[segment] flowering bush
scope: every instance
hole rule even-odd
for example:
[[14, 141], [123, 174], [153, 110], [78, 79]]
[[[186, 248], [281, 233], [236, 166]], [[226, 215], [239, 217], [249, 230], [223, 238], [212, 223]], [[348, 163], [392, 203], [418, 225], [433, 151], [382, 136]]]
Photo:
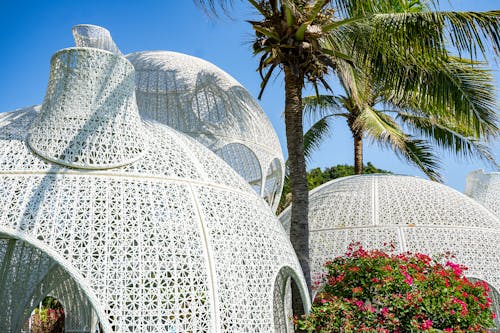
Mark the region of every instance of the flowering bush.
[[388, 254], [379, 250], [365, 250], [356, 242], [350, 246], [346, 255], [325, 264], [327, 273], [323, 280], [324, 286], [315, 298], [310, 314], [295, 319], [296, 328], [308, 332], [432, 332], [487, 332], [486, 328], [494, 327], [493, 319], [494, 315], [490, 308], [492, 300], [488, 297], [489, 286], [483, 282], [470, 282], [462, 273], [468, 268], [445, 260], [450, 257], [444, 257], [443, 264], [421, 253]]
[[44, 300], [42, 308], [36, 308], [32, 316], [31, 331], [33, 333], [64, 333], [64, 311], [62, 307], [59, 302], [48, 297]]

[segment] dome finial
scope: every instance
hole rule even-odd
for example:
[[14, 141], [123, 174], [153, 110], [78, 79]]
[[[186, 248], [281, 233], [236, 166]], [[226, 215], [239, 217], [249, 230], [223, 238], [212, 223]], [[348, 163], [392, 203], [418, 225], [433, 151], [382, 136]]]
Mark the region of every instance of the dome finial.
[[125, 58], [107, 51], [88, 48], [70, 48], [59, 51], [52, 57], [49, 83], [40, 114], [32, 126], [28, 144], [34, 151], [46, 159], [57, 163], [77, 168], [92, 169], [102, 169], [116, 167], [128, 164], [141, 157], [146, 145], [141, 122], [138, 114], [135, 96], [134, 71], [133, 67]]
[[75, 25], [72, 29], [73, 36], [77, 47], [89, 47], [101, 49], [109, 51], [119, 55], [123, 55], [113, 40], [109, 31], [102, 27], [94, 25], [86, 24], [81, 24], [79, 25]]

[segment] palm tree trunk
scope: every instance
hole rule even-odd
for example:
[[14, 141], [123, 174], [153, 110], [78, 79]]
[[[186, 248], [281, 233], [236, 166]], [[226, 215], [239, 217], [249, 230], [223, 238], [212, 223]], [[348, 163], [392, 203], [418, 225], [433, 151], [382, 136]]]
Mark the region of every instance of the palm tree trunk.
[[363, 146], [362, 135], [359, 133], [355, 133], [354, 135], [353, 133], [354, 143], [354, 168], [355, 174], [362, 174], [363, 172]]
[[[309, 261], [309, 239], [308, 216], [308, 186], [306, 172], [306, 164], [304, 154], [303, 127], [303, 111], [302, 100], [303, 78], [295, 74], [288, 66], [284, 66], [285, 82], [285, 119], [289, 169], [291, 190], [292, 194], [291, 215], [291, 224], [290, 239], [297, 255], [307, 283], [310, 295], [311, 293], [311, 285]], [[294, 314], [298, 315], [304, 313], [303, 304], [298, 293], [292, 291], [292, 303]]]

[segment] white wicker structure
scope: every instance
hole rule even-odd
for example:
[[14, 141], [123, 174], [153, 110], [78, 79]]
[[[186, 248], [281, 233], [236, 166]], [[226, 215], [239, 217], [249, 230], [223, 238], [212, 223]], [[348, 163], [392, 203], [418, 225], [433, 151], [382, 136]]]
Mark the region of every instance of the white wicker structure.
[[246, 89], [233, 78], [212, 64], [201, 59], [179, 53], [163, 51], [151, 51], [130, 54], [125, 57], [132, 62], [136, 71], [136, 92], [139, 111], [144, 118], [157, 120], [191, 136], [209, 148], [222, 158], [250, 183], [257, 193], [261, 194], [275, 211], [283, 188], [284, 169], [283, 155], [276, 133], [262, 109]]
[[[323, 272], [322, 266], [325, 262], [345, 253], [349, 244], [358, 240], [365, 248], [382, 248], [384, 243], [393, 243], [398, 251], [420, 252], [433, 255], [452, 251], [456, 256], [456, 261], [470, 267], [466, 275], [486, 281], [498, 292], [500, 288], [500, 221], [492, 213], [470, 198], [444, 185], [415, 177], [388, 175], [365, 175], [341, 178], [327, 183], [311, 191], [309, 199], [310, 251], [311, 273], [313, 277], [319, 278]], [[285, 228], [289, 231], [290, 213], [289, 207], [279, 217]], [[496, 312], [500, 316], [500, 298], [497, 296]]]
[[[146, 51], [126, 55], [127, 59], [131, 61], [136, 71], [136, 94], [140, 114], [146, 118], [156, 120], [191, 136], [212, 150], [232, 167], [276, 210], [283, 186], [284, 172], [284, 159], [276, 133], [262, 109], [245, 88], [229, 75], [214, 65], [204, 60], [183, 54], [164, 51]], [[122, 54], [111, 38], [109, 31], [102, 27], [90, 25], [76, 25], [73, 30], [76, 47], [94, 47]]]
[[467, 174], [465, 193], [480, 203], [494, 213], [500, 219], [500, 172], [492, 172], [486, 173], [482, 170], [478, 170]]
[[109, 51], [117, 54], [122, 56], [121, 52], [113, 40], [109, 31], [102, 27], [94, 25], [86, 24], [81, 24], [73, 27], [72, 31], [76, 46], [81, 47], [90, 47], [97, 48]]
[[285, 301], [278, 290], [291, 278], [303, 293], [304, 307], [309, 307], [307, 291], [297, 258], [284, 230], [267, 206], [238, 174], [214, 154], [194, 140], [160, 123], [140, 120], [135, 102], [134, 68], [126, 59], [114, 53], [93, 48], [70, 48], [58, 52], [52, 57], [50, 79], [46, 96], [40, 111], [30, 108], [0, 115], [0, 332], [17, 333], [36, 303], [49, 294], [59, 297], [72, 318], [70, 330], [90, 331], [97, 317], [106, 333], [145, 332], [270, 332], [284, 329]]

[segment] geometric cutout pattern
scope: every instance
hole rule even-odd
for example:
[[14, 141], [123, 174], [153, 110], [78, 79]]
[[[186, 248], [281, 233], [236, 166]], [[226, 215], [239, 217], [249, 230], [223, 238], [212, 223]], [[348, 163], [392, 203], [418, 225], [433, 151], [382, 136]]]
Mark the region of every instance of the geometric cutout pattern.
[[[60, 289], [79, 289], [83, 294], [70, 300], [62, 299], [69, 311], [86, 312], [82, 328], [92, 321], [92, 310], [99, 319], [105, 332], [274, 332], [273, 291], [277, 274], [284, 267], [290, 268], [308, 307], [307, 291], [297, 258], [285, 232], [267, 205], [235, 171], [214, 154], [193, 139], [155, 121], [142, 121], [142, 132], [149, 142], [140, 158], [124, 166], [101, 170], [82, 170], [51, 163], [35, 154], [27, 145], [28, 129], [40, 114], [39, 107], [29, 107], [18, 111], [0, 114], [0, 232], [13, 235], [34, 246], [60, 264], [77, 285], [65, 285], [67, 279], [62, 279], [46, 288], [39, 294], [61, 297]], [[30, 288], [27, 283], [20, 283], [15, 289]], [[1, 315], [11, 318], [10, 314], [0, 311]]]
[[466, 180], [466, 185], [464, 193], [477, 201], [490, 210], [500, 219], [500, 172], [490, 172], [486, 173], [482, 170], [477, 170], [468, 174]]
[[50, 77], [46, 95], [39, 115], [32, 126], [29, 144], [32, 149], [47, 160], [76, 168], [101, 169], [125, 165], [138, 159], [145, 150], [146, 140], [135, 102], [134, 79], [134, 70], [131, 64], [121, 56], [103, 50], [91, 48], [72, 48], [59, 51], [52, 57]]
[[[436, 255], [452, 252], [455, 256], [455, 261], [469, 267], [466, 275], [485, 280], [498, 291], [500, 284], [500, 221], [496, 216], [476, 201], [453, 189], [441, 184], [416, 177], [393, 175], [365, 175], [346, 177], [331, 181], [311, 191], [309, 197], [310, 260], [313, 280], [319, 281], [324, 273], [323, 266], [326, 261], [344, 254], [351, 242], [359, 242], [366, 248], [382, 248], [386, 244], [393, 243], [397, 252], [409, 251]], [[278, 218], [289, 233], [290, 223], [290, 209], [286, 209]]]
[[114, 42], [109, 31], [102, 27], [94, 25], [86, 24], [81, 24], [73, 27], [72, 31], [76, 46], [79, 47], [88, 47], [100, 49], [108, 51], [119, 55], [123, 55], [122, 54], [117, 46]]
[[266, 177], [265, 182], [264, 197], [266, 201], [271, 207], [275, 207], [279, 203], [279, 199], [281, 194], [281, 190], [283, 186], [283, 180], [282, 169], [281, 164], [279, 159], [275, 159], [271, 161], [271, 162], [268, 168]]
[[224, 146], [216, 151], [215, 153], [227, 163], [247, 181], [257, 193], [261, 193], [262, 177], [261, 171], [262, 169], [256, 156], [251, 150], [242, 144], [236, 143], [232, 143]]
[[0, 310], [0, 332], [19, 332], [29, 317], [34, 308], [54, 286], [69, 279], [69, 275], [49, 256], [38, 248], [34, 247], [27, 243], [4, 234], [0, 234]]
[[73, 279], [69, 278], [62, 282], [59, 282], [55, 288], [48, 293], [48, 295], [57, 299], [63, 306], [65, 316], [64, 321], [64, 329], [65, 333], [82, 333], [89, 332], [94, 333], [98, 320], [92, 306], [84, 292]]
[[[261, 196], [265, 196], [266, 167], [277, 158], [281, 177], [277, 183], [277, 197], [281, 195], [284, 171], [283, 156], [278, 138], [269, 120], [259, 105], [246, 89], [232, 77], [211, 63], [198, 58], [174, 52], [160, 51], [146, 51], [129, 54], [125, 57], [134, 65], [136, 76], [136, 93], [139, 112], [146, 119], [153, 119], [187, 134], [218, 154], [241, 175], [251, 183]], [[249, 157], [248, 149], [257, 160], [246, 164]]]

